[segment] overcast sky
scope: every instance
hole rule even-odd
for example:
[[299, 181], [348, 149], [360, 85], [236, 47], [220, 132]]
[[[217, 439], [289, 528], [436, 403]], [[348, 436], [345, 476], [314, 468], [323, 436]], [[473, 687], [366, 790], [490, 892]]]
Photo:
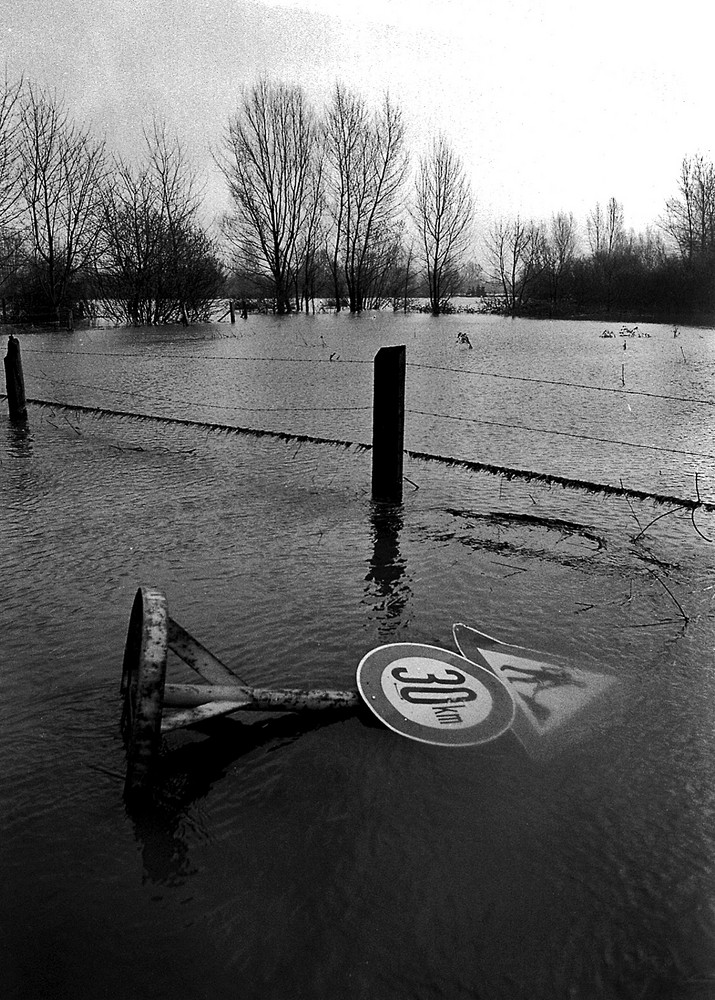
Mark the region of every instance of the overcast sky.
[[225, 194], [210, 157], [243, 86], [262, 73], [299, 83], [321, 105], [338, 78], [374, 103], [387, 88], [406, 116], [413, 153], [419, 154], [433, 133], [442, 130], [462, 157], [473, 184], [482, 225], [495, 216], [549, 217], [556, 210], [572, 211], [581, 222], [595, 203], [615, 196], [624, 206], [627, 226], [640, 230], [658, 221], [666, 198], [675, 194], [682, 156], [715, 153], [715, 104], [711, 52], [711, 0], [681, 0], [676, 4], [636, 0], [488, 0], [267, 0], [263, 2], [185, 0], [2, 0], [0, 26], [4, 58], [11, 76], [23, 72], [39, 84], [58, 89], [79, 118], [89, 121], [110, 146], [130, 156], [154, 111], [180, 132], [208, 177], [207, 204], [214, 213], [225, 207]]

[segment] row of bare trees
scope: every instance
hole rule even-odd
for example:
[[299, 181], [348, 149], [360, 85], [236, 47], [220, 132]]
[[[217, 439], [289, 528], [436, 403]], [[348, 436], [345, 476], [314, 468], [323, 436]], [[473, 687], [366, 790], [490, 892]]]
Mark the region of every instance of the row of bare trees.
[[134, 166], [108, 154], [104, 142], [95, 138], [88, 127], [78, 124], [62, 101], [55, 95], [22, 80], [12, 83], [6, 79], [0, 99], [0, 276], [3, 298], [10, 298], [16, 317], [60, 321], [61, 313], [78, 304], [102, 301], [104, 311], [123, 323], [154, 323], [204, 317], [223, 280], [218, 250], [199, 222], [201, 191], [182, 145], [158, 119], [144, 134], [145, 148], [141, 162]]
[[237, 269], [259, 282], [268, 278], [280, 314], [300, 307], [314, 297], [317, 277], [327, 273], [337, 309], [344, 303], [355, 314], [395, 296], [396, 288], [409, 290], [417, 268], [427, 276], [431, 310], [437, 315], [455, 288], [470, 240], [473, 206], [469, 183], [459, 159], [442, 137], [420, 161], [414, 195], [410, 199], [405, 186], [409, 168], [403, 116], [388, 94], [374, 111], [358, 96], [337, 83], [323, 118], [319, 119], [300, 87], [263, 80], [245, 90], [238, 110], [229, 122], [219, 160], [233, 200], [234, 208], [223, 228], [234, 250]]
[[[470, 261], [475, 258], [474, 199], [462, 162], [443, 136], [435, 137], [410, 178], [405, 125], [400, 111], [386, 94], [379, 107], [370, 110], [363, 99], [337, 82], [322, 117], [317, 114], [300, 88], [264, 79], [246, 89], [226, 131], [220, 161], [235, 206], [224, 227], [234, 252], [234, 264], [241, 275], [272, 295], [280, 314], [306, 306], [318, 289], [354, 312], [419, 293], [427, 296], [432, 314], [443, 312], [456, 289], [464, 289]], [[623, 207], [615, 198], [594, 207], [580, 231], [571, 213], [558, 212], [546, 223], [516, 217], [497, 220], [481, 238], [485, 267], [480, 276], [498, 281], [500, 307], [509, 314], [611, 314], [614, 309], [641, 313], [706, 312], [714, 304], [707, 292], [715, 277], [715, 172], [703, 156], [683, 161], [679, 195], [669, 201], [656, 231], [626, 232]]]
[[597, 203], [586, 219], [584, 242], [572, 213], [555, 213], [547, 224], [516, 218], [496, 221], [485, 237], [487, 265], [498, 280], [505, 311], [513, 316], [527, 312], [608, 316], [615, 310], [641, 315], [706, 317], [715, 313], [715, 167], [700, 156], [683, 160], [679, 196], [669, 200], [657, 230], [649, 229], [639, 235], [626, 229], [623, 206], [613, 197], [604, 205]]
[[546, 223], [516, 217], [499, 220], [482, 236], [483, 270], [475, 263], [474, 198], [463, 164], [444, 136], [437, 136], [411, 170], [403, 114], [387, 94], [375, 109], [338, 82], [322, 115], [318, 113], [298, 86], [262, 79], [245, 89], [215, 157], [225, 178], [234, 208], [224, 220], [221, 246], [201, 223], [203, 188], [182, 144], [157, 117], [144, 131], [144, 150], [133, 163], [112, 155], [87, 127], [76, 122], [62, 100], [29, 82], [5, 80], [0, 95], [0, 287], [18, 315], [55, 317], [78, 302], [98, 302], [118, 321], [139, 325], [207, 318], [215, 296], [226, 290], [223, 260], [228, 259], [243, 286], [271, 299], [278, 314], [305, 308], [320, 294], [354, 313], [424, 293], [435, 316], [449, 307], [449, 299], [460, 289], [477, 293], [486, 278], [497, 279], [500, 307], [509, 313], [609, 314], [614, 310], [684, 314], [715, 310], [715, 167], [701, 155], [683, 160], [676, 196], [668, 201], [656, 231], [626, 232], [622, 205], [614, 198], [590, 212], [581, 236], [572, 213], [558, 212]]

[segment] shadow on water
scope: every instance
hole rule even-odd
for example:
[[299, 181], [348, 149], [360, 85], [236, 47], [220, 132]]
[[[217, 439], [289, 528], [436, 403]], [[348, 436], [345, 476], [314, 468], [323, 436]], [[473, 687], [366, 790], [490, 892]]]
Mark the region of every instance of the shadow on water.
[[[127, 811], [134, 825], [135, 834], [141, 845], [145, 878], [157, 884], [177, 884], [194, 872], [185, 835], [187, 813], [195, 802], [207, 796], [214, 785], [224, 777], [231, 765], [260, 748], [292, 742], [303, 735], [345, 719], [348, 714], [356, 716], [363, 726], [381, 726], [370, 711], [343, 711], [296, 714], [267, 718], [257, 722], [245, 723], [233, 718], [217, 719], [192, 728], [193, 736], [185, 732], [180, 737], [171, 737], [158, 761], [154, 789], [148, 798], [127, 800]], [[370, 512], [373, 540], [373, 547], [366, 578], [366, 599], [379, 621], [378, 631], [386, 640], [403, 622], [403, 614], [412, 594], [399, 544], [403, 523], [402, 506], [374, 502]]]
[[403, 510], [401, 505], [372, 502], [370, 516], [373, 540], [373, 549], [366, 578], [366, 600], [373, 608], [379, 620], [378, 630], [381, 637], [389, 637], [399, 626], [404, 625], [403, 615], [412, 595], [407, 575], [407, 564], [400, 551], [400, 536], [403, 526]]
[[126, 800], [127, 813], [133, 823], [136, 837], [141, 845], [145, 878], [156, 884], [177, 884], [194, 873], [184, 832], [187, 813], [194, 803], [206, 797], [216, 783], [225, 777], [229, 766], [262, 747], [289, 743], [305, 735], [355, 715], [364, 726], [381, 726], [371, 712], [354, 709], [291, 714], [247, 724], [233, 718], [221, 718], [193, 727], [193, 733], [205, 738], [167, 747], [157, 763], [153, 791], [145, 797]]

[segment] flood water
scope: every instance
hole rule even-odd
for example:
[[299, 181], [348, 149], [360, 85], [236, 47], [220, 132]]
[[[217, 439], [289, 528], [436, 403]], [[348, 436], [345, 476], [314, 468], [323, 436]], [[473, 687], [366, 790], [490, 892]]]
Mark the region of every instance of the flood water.
[[[19, 332], [28, 397], [101, 409], [80, 411], [30, 403], [27, 432], [0, 416], [0, 522], [3, 593], [0, 609], [0, 826], [4, 864], [0, 916], [3, 995], [11, 998], [318, 1000], [501, 1000], [715, 997], [715, 659], [713, 655], [714, 513], [406, 458], [404, 503], [388, 508], [370, 500], [371, 427], [372, 359], [380, 345], [407, 345], [406, 447], [412, 451], [715, 503], [715, 335], [712, 330], [640, 325], [649, 337], [601, 338], [605, 323], [539, 323], [478, 316], [379, 316], [269, 318], [179, 330], [84, 330], [69, 334]], [[408, 740], [364, 718], [236, 717], [166, 738], [163, 783], [155, 810], [126, 809], [118, 686], [131, 603], [140, 584], [163, 590], [172, 616], [253, 685], [352, 689], [358, 663], [369, 650], [389, 642], [418, 642], [454, 649], [451, 624], [462, 621], [505, 641], [547, 651], [615, 679], [607, 711], [579, 715], [553, 744], [533, 754], [511, 732], [482, 747], [444, 748]], [[207, 424], [286, 432], [286, 439], [230, 433]], [[161, 415], [201, 425], [138, 420], [106, 411]], [[352, 448], [291, 438], [291, 434], [351, 442]], [[170, 661], [170, 679], [189, 679], [187, 670]], [[457, 331], [467, 332], [474, 350], [456, 344]]]

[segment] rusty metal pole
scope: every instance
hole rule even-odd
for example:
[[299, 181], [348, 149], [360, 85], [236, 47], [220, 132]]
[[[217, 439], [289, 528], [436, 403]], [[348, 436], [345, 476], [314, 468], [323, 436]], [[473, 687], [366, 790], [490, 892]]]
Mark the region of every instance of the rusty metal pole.
[[163, 703], [164, 707], [193, 707], [221, 701], [240, 703], [242, 709], [250, 711], [319, 711], [358, 708], [362, 701], [357, 691], [343, 691], [331, 689], [267, 689], [229, 684], [168, 684], [164, 686]]
[[27, 413], [24, 381], [19, 341], [14, 335], [10, 335], [8, 339], [7, 354], [4, 359], [9, 415], [12, 422], [23, 423], [27, 422]]
[[154, 765], [159, 751], [168, 647], [168, 614], [166, 598], [160, 591], [141, 587], [137, 592], [132, 609], [124, 656], [121, 689], [124, 699], [122, 722], [127, 749], [127, 768], [125, 786], [125, 798], [135, 797], [151, 789]]
[[402, 498], [404, 436], [406, 347], [402, 346], [380, 348], [374, 360], [373, 437], [372, 462], [372, 498], [376, 501], [400, 503]]

